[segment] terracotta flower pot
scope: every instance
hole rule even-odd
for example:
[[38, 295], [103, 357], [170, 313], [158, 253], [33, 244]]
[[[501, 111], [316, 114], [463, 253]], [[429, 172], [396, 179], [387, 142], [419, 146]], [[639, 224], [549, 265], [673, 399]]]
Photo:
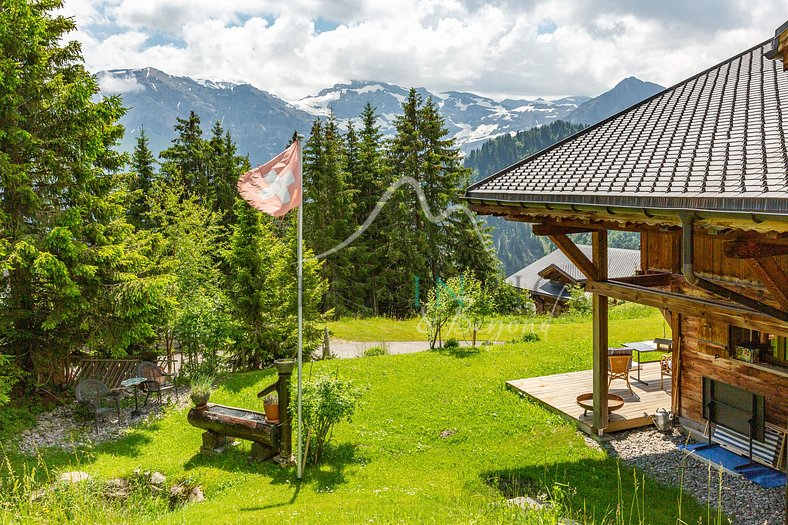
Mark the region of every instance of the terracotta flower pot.
[[264, 408], [265, 416], [267, 421], [272, 422], [279, 423], [279, 404], [264, 404]]

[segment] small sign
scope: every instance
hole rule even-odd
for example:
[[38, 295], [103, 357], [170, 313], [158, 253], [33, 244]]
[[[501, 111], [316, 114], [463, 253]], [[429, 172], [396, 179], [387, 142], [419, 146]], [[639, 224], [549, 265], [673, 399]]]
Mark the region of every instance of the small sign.
[[759, 349], [754, 347], [750, 347], [738, 345], [736, 347], [735, 358], [749, 363], [754, 363], [758, 361]]

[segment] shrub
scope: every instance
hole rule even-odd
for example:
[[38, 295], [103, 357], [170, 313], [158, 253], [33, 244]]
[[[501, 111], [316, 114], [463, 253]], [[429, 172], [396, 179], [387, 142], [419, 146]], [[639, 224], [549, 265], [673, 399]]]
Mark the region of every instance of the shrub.
[[[320, 374], [302, 385], [302, 417], [306, 433], [306, 441], [305, 458], [309, 456], [310, 450], [313, 464], [319, 464], [326, 446], [331, 437], [332, 431], [335, 424], [345, 420], [350, 421], [362, 392], [360, 388], [356, 387], [350, 380], [341, 379], [336, 372], [332, 375]], [[292, 396], [295, 400], [297, 393], [293, 391]], [[290, 408], [296, 410], [294, 402]], [[295, 381], [292, 386], [295, 391]]]
[[379, 346], [374, 346], [366, 349], [363, 353], [363, 357], [369, 357], [386, 355], [389, 353], [385, 347]]
[[12, 363], [12, 356], [8, 355], [0, 354], [0, 407], [6, 404], [10, 401], [10, 393], [14, 386], [15, 386], [21, 375], [21, 370]]
[[589, 315], [592, 311], [592, 305], [590, 299], [582, 286], [575, 285], [566, 287], [570, 293], [569, 308], [569, 312], [572, 314], [583, 316]]
[[517, 342], [529, 343], [530, 342], [536, 342], [540, 341], [540, 337], [536, 333], [532, 332], [527, 332], [521, 336]]
[[456, 348], [460, 346], [458, 341], [454, 338], [450, 338], [444, 343], [443, 348]]

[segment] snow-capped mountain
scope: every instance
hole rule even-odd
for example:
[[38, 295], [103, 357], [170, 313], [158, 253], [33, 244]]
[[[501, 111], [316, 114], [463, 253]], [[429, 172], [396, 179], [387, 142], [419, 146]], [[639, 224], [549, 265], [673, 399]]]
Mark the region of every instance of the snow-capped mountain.
[[[321, 90], [317, 95], [289, 102], [250, 85], [219, 80], [201, 80], [172, 76], [153, 68], [101, 71], [97, 76], [103, 95], [120, 94], [129, 112], [120, 120], [127, 127], [121, 148], [127, 151], [132, 150], [140, 129], [144, 126], [151, 143], [151, 149], [156, 153], [170, 146], [177, 117], [186, 118], [192, 109], [200, 116], [206, 134], [217, 120], [232, 134], [240, 154], [248, 154], [253, 165], [265, 162], [284, 148], [295, 130], [307, 136], [313, 119], [325, 117], [332, 111], [343, 129], [348, 120], [358, 118], [367, 102], [372, 103], [379, 115], [382, 134], [393, 136], [395, 118], [400, 112], [409, 90], [400, 86], [377, 81], [354, 81]], [[422, 98], [432, 97], [444, 118], [449, 133], [466, 153], [492, 137], [523, 130], [560, 119], [575, 120], [586, 123], [597, 117], [601, 107], [605, 111], [619, 110], [652, 94], [656, 85], [630, 78], [617, 85], [616, 90], [626, 83], [626, 100], [602, 95], [593, 100], [583, 95], [554, 99], [507, 99], [498, 101], [472, 93], [453, 91], [434, 94], [421, 87], [416, 90]]]
[[[423, 88], [418, 88], [417, 92], [424, 99], [431, 96], [445, 119], [448, 130], [465, 152], [471, 150], [485, 140], [506, 133], [515, 132], [563, 118], [590, 98], [583, 96], [567, 97], [552, 101], [541, 99], [509, 99], [498, 101], [471, 93], [454, 91], [437, 93], [432, 93]], [[357, 118], [366, 103], [370, 102], [377, 110], [381, 119], [381, 131], [385, 134], [394, 134], [394, 119], [401, 111], [401, 104], [407, 97], [409, 90], [400, 86], [374, 81], [353, 81], [322, 90], [316, 95], [294, 101], [293, 105], [315, 116], [327, 116], [331, 111], [341, 123]]]

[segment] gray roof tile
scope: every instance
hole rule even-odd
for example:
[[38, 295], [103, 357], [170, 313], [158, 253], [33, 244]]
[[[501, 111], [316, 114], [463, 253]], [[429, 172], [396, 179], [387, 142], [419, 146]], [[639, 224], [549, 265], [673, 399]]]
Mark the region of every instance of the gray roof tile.
[[470, 187], [466, 193], [467, 198], [522, 202], [566, 202], [672, 208], [688, 208], [728, 211], [788, 213], [788, 152], [786, 148], [788, 117], [788, 75], [779, 62], [766, 59], [763, 54], [770, 49], [770, 42], [759, 45], [524, 160]]
[[[585, 282], [586, 279], [575, 265], [559, 250], [555, 250], [508, 277], [506, 281], [517, 288], [555, 297], [568, 297], [569, 293], [560, 286], [552, 285], [549, 280], [541, 277], [539, 272], [553, 265], [579, 282]], [[608, 274], [610, 278], [625, 277], [635, 275], [636, 271], [640, 266], [640, 251], [636, 250], [616, 248], [608, 248]], [[579, 249], [590, 259], [592, 255], [591, 245], [578, 245]]]

